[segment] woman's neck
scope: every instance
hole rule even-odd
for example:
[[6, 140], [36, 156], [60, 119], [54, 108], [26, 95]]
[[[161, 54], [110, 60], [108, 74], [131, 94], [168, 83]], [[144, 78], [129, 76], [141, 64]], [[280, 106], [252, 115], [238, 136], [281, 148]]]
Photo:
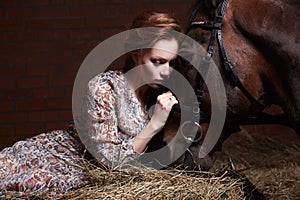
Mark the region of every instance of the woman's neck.
[[147, 106], [149, 98], [148, 93], [150, 87], [148, 85], [144, 85], [140, 87], [134, 91], [136, 97], [141, 104], [144, 108]]

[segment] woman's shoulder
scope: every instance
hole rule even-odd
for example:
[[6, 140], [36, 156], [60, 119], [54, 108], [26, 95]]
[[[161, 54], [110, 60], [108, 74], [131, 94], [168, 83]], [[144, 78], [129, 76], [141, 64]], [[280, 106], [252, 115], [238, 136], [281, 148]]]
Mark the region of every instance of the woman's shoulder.
[[118, 70], [110, 70], [102, 73], [100, 73], [94, 77], [89, 81], [88, 86], [89, 90], [93, 90], [100, 87], [103, 89], [113, 89], [117, 87], [121, 87], [127, 85], [126, 80], [122, 71]]
[[121, 80], [125, 79], [124, 78], [123, 72], [119, 70], [111, 70], [101, 73], [98, 74], [89, 81], [89, 83], [104, 83], [108, 81], [112, 81], [113, 82]]

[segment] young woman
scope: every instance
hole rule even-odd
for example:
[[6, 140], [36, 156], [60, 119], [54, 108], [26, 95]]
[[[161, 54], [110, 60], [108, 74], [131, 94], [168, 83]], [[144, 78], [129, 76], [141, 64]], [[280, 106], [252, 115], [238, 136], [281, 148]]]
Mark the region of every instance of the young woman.
[[[164, 81], [168, 79], [173, 70], [179, 44], [175, 37], [170, 34], [170, 30], [181, 32], [181, 28], [176, 20], [167, 13], [150, 11], [142, 13], [135, 18], [132, 24], [132, 29], [144, 27], [158, 27], [160, 31], [155, 31], [155, 35], [148, 38], [144, 35], [136, 34], [130, 34], [126, 46], [130, 47], [132, 41], [139, 42], [145, 42], [150, 48], [136, 50], [129, 53], [124, 69], [102, 73], [93, 78], [88, 85], [87, 102], [87, 109], [88, 121], [86, 125], [88, 129], [84, 136], [91, 142], [92, 147], [86, 146], [93, 156], [106, 166], [113, 168], [121, 164], [128, 156], [134, 157], [144, 152], [149, 141], [162, 129], [165, 124], [173, 105], [179, 103], [171, 92], [162, 87]], [[84, 151], [84, 146], [75, 131], [58, 130], [41, 134], [17, 143], [3, 150], [0, 154], [0, 187], [2, 193], [11, 192], [18, 194], [38, 193], [56, 194], [80, 187], [88, 183], [88, 178], [80, 161]], [[134, 76], [124, 76], [140, 65], [142, 69]], [[135, 81], [149, 83], [135, 89]], [[151, 106], [155, 108], [150, 116], [149, 111]]]
[[[133, 21], [132, 31], [127, 38], [126, 47], [135, 46], [131, 43], [145, 43], [138, 45], [151, 47], [149, 48], [136, 50], [128, 54], [126, 64], [124, 69], [120, 71], [110, 71], [98, 75], [89, 82], [88, 101], [89, 121], [85, 124], [88, 129], [81, 131], [88, 139], [86, 143], [93, 147], [88, 148], [93, 155], [107, 165], [113, 168], [121, 164], [127, 156], [135, 156], [144, 152], [149, 141], [155, 135], [162, 129], [165, 124], [173, 105], [179, 103], [171, 92], [166, 90], [162, 85], [169, 77], [174, 69], [179, 45], [174, 35], [170, 34], [170, 30], [182, 31], [176, 20], [164, 13], [154, 12], [144, 12]], [[143, 27], [158, 27], [162, 29], [151, 31], [145, 30], [141, 30], [134, 31], [133, 29]], [[156, 103], [152, 118], [149, 117], [149, 108]], [[134, 83], [146, 83], [141, 87], [135, 89]], [[141, 70], [134, 70], [139, 66]]]

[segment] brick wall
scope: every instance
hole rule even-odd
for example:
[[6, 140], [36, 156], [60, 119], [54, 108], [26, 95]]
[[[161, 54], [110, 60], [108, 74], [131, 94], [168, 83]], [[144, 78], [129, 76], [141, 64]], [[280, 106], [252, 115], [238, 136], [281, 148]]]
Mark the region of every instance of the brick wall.
[[126, 30], [134, 16], [143, 10], [150, 9], [166, 10], [174, 14], [184, 25], [191, 6], [194, 0], [91, 0], [40, 0], [36, 1], [26, 0], [0, 0], [0, 7], [0, 110], [0, 148], [12, 144], [18, 140], [35, 135], [38, 133], [54, 129], [65, 129], [72, 118], [71, 105], [72, 86], [78, 69], [85, 56], [98, 44], [106, 38], [122, 31]]
[[65, 129], [72, 118], [71, 105], [72, 86], [78, 69], [85, 56], [98, 44], [108, 37], [127, 29], [130, 22], [136, 14], [143, 10], [150, 9], [156, 9], [165, 10], [175, 14], [182, 24], [185, 25], [191, 6], [195, 0], [75, 0], [0, 0], [0, 7], [0, 110], [0, 149], [13, 143], [18, 140], [35, 135], [41, 132], [56, 129]]

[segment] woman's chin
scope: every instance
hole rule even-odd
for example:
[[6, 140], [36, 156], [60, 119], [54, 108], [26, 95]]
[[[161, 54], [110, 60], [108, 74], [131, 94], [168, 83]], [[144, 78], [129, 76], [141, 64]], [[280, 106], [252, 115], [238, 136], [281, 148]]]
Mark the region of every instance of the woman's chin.
[[149, 83], [151, 84], [146, 84], [150, 87], [156, 89], [162, 88], [162, 85], [154, 83]]

